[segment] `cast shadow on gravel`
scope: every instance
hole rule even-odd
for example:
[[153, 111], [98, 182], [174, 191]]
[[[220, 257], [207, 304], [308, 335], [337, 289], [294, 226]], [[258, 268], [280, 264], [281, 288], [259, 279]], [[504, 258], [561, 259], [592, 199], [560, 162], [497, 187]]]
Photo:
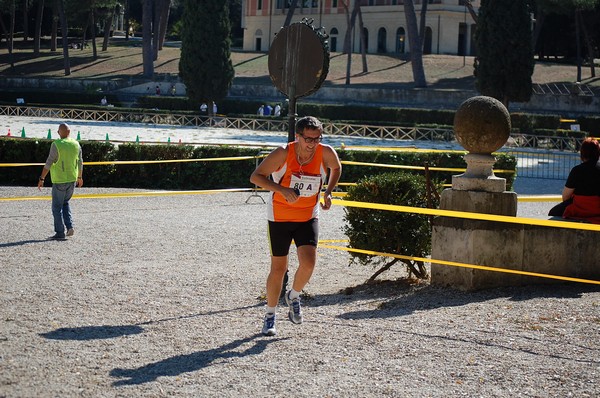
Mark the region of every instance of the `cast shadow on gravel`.
[[121, 325], [117, 326], [111, 325], [104, 325], [100, 326], [90, 326], [70, 328], [62, 328], [46, 333], [40, 333], [40, 336], [48, 339], [57, 340], [81, 340], [79, 341], [92, 340], [107, 339], [142, 333], [144, 330], [141, 326], [135, 325]]
[[533, 285], [492, 289], [472, 292], [466, 292], [454, 289], [430, 285], [426, 282], [419, 282], [413, 279], [399, 279], [397, 280], [379, 281], [372, 284], [364, 284], [344, 289], [337, 294], [323, 295], [316, 295], [304, 300], [312, 307], [335, 305], [343, 305], [344, 301], [381, 301], [376, 308], [372, 307], [366, 310], [347, 312], [338, 316], [341, 319], [362, 319], [398, 317], [412, 314], [417, 311], [448, 307], [454, 307], [501, 298], [508, 298], [512, 301], [523, 301], [540, 298], [568, 298], [577, 299], [587, 292], [596, 292], [600, 290], [599, 286], [574, 283], [563, 283], [544, 285]]
[[21, 246], [29, 244], [36, 243], [48, 242], [48, 239], [45, 239], [41, 240], [26, 240], [13, 242], [3, 243], [0, 244], [0, 248], [17, 246]]
[[242, 307], [212, 311], [201, 313], [164, 318], [156, 320], [152, 320], [130, 325], [108, 325], [60, 328], [50, 332], [38, 334], [42, 337], [54, 340], [77, 340], [81, 341], [90, 340], [98, 340], [114, 338], [130, 335], [139, 334], [144, 331], [143, 325], [157, 324], [162, 322], [182, 320], [203, 316], [207, 316], [249, 309], [261, 306], [261, 303]]
[[[110, 376], [123, 379], [113, 382], [113, 386], [136, 385], [154, 381], [162, 376], [177, 376], [181, 374], [197, 371], [207, 367], [216, 361], [234, 358], [241, 358], [253, 355], [258, 355], [265, 351], [268, 345], [275, 342], [289, 339], [289, 337], [283, 338], [275, 338], [261, 339], [261, 333], [241, 339], [238, 339], [222, 346], [207, 350], [195, 352], [188, 354], [175, 356], [137, 368], [128, 369], [116, 368], [110, 372]], [[241, 351], [235, 350], [243, 345], [254, 341], [253, 345]]]

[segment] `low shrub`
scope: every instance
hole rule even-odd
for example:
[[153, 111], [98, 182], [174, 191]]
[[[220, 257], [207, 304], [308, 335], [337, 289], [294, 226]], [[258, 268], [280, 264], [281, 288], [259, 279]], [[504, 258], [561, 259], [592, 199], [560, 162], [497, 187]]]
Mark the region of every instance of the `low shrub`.
[[[349, 239], [349, 247], [372, 251], [424, 258], [431, 253], [431, 229], [429, 216], [410, 213], [352, 207], [345, 207], [345, 231]], [[405, 172], [389, 172], [363, 178], [356, 185], [349, 188], [346, 199], [353, 201], [407, 206], [425, 208], [429, 206], [435, 208], [439, 205], [435, 195], [427, 199], [427, 189], [425, 177]], [[422, 261], [407, 259], [392, 258], [351, 252], [352, 260], [363, 265], [382, 266], [370, 279], [371, 282], [380, 274], [399, 261], [405, 264], [410, 274], [422, 279], [427, 278], [427, 272]], [[439, 189], [439, 182], [434, 189]]]

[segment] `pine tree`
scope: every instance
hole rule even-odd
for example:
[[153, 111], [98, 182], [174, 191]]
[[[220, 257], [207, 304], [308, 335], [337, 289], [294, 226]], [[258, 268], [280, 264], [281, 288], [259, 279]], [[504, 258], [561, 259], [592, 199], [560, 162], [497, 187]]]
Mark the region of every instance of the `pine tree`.
[[204, 103], [209, 104], [208, 109], [212, 114], [212, 101], [218, 102], [226, 96], [233, 80], [234, 72], [230, 57], [231, 51], [229, 9], [229, 2], [221, 0], [184, 0], [184, 9], [182, 21], [182, 46], [179, 67], [180, 76], [186, 86], [188, 97], [197, 104]]
[[484, 95], [496, 98], [508, 106], [509, 102], [527, 102], [531, 98], [532, 90], [532, 76], [534, 68], [530, 11], [527, 0], [482, 0], [478, 20], [475, 36], [478, 54], [475, 60], [475, 69], [476, 85], [479, 92]]

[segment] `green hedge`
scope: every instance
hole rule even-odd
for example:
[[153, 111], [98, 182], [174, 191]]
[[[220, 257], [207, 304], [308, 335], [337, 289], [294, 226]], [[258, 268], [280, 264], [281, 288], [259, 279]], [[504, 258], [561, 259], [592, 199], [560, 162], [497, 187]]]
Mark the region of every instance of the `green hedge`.
[[108, 103], [117, 107], [123, 106], [122, 102], [119, 100], [119, 96], [115, 94], [106, 94], [98, 91], [93, 86], [88, 91], [82, 92], [61, 91], [59, 96], [55, 90], [24, 91], [22, 90], [0, 90], [0, 103], [6, 105], [16, 105], [16, 98], [24, 98], [26, 106], [36, 105], [37, 106], [48, 106], [75, 107], [87, 106], [100, 107], [100, 102], [102, 97], [106, 96]]
[[[123, 187], [157, 189], [200, 189], [245, 188], [251, 187], [249, 177], [256, 164], [255, 158], [250, 160], [179, 162], [175, 163], [86, 166], [84, 172], [85, 185], [89, 187]], [[211, 146], [155, 145], [123, 144], [115, 147], [112, 143], [80, 141], [85, 162], [102, 161], [130, 161], [215, 158], [226, 157], [253, 156], [263, 149], [228, 146]], [[407, 165], [452, 168], [465, 168], [464, 152], [405, 152], [383, 151], [353, 151], [338, 149], [340, 160], [399, 165]], [[24, 139], [0, 137], [0, 163], [44, 163], [52, 141], [44, 139]], [[25, 167], [0, 167], [0, 185], [35, 185], [42, 166], [27, 166]], [[345, 165], [342, 176], [342, 182], [355, 182], [367, 176], [390, 172], [390, 168], [367, 166]], [[516, 160], [513, 156], [498, 152], [495, 169], [516, 170]], [[432, 178], [450, 184], [452, 175], [459, 172], [443, 172], [431, 171]], [[497, 174], [507, 179], [507, 189], [511, 189], [515, 177], [514, 173]], [[422, 170], [414, 173], [425, 175]]]

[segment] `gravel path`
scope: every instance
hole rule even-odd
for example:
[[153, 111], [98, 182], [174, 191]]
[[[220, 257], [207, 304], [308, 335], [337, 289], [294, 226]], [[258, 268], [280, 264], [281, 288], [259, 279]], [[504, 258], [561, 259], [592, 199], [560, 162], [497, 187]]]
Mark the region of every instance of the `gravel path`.
[[[53, 232], [49, 201], [2, 201], [0, 205], [0, 307], [0, 397], [189, 397], [297, 397], [517, 397], [594, 397], [600, 394], [600, 288], [580, 284], [498, 289], [469, 293], [405, 282], [400, 266], [385, 275], [385, 281], [371, 287], [363, 284], [374, 269], [349, 264], [347, 253], [321, 248], [316, 273], [306, 289], [305, 323], [297, 326], [287, 321], [285, 308], [279, 308], [278, 336], [269, 338], [260, 335], [265, 277], [268, 269], [268, 251], [265, 233], [265, 206], [255, 197], [247, 205], [248, 193], [121, 198], [73, 199], [76, 235], [64, 243], [45, 240]], [[343, 239], [343, 208], [336, 207], [322, 215], [321, 239]], [[35, 188], [0, 187], [0, 197], [39, 195]], [[78, 193], [99, 193], [113, 190], [84, 188]]]

